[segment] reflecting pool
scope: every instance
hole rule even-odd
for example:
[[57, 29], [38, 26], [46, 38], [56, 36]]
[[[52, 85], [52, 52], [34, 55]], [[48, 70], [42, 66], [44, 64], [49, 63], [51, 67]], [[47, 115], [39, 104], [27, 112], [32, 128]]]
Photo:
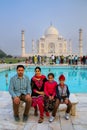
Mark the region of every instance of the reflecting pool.
[[[87, 93], [87, 67], [71, 66], [64, 66], [66, 67], [62, 66], [64, 67], [58, 66], [40, 66], [41, 68], [42, 74], [46, 75], [47, 76], [50, 72], [54, 73], [55, 77], [55, 79], [58, 83], [59, 82], [58, 79], [58, 77], [62, 74], [64, 74], [66, 78], [65, 84], [66, 83], [68, 85], [70, 92], [75, 93]], [[2, 72], [0, 72], [0, 91], [8, 91], [9, 83], [11, 77], [15, 74], [16, 74], [16, 70], [15, 69], [9, 70], [11, 69], [7, 70]], [[26, 66], [25, 69], [25, 73], [29, 78], [30, 80], [31, 78], [34, 74], [34, 72], [35, 66]]]

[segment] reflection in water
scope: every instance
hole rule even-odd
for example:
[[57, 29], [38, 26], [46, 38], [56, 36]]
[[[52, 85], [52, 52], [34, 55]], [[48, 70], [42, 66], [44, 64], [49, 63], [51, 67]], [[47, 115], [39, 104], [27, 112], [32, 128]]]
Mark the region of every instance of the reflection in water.
[[80, 75], [82, 79], [86, 79], [87, 81], [87, 72], [80, 72]]
[[[47, 66], [49, 67], [45, 66], [46, 67], [42, 66], [42, 68], [40, 65], [41, 69], [41, 73], [45, 75], [46, 77], [48, 74], [49, 73], [53, 73], [55, 77], [54, 76], [54, 80], [56, 80], [59, 84], [59, 80], [58, 80], [60, 75], [62, 74], [65, 75], [66, 81], [65, 79], [65, 83], [69, 86], [71, 92], [87, 92], [87, 68], [75, 67], [53, 67]], [[8, 69], [8, 71], [0, 72], [0, 90], [8, 90], [8, 85], [11, 77], [15, 75], [16, 74], [16, 70], [14, 69], [13, 71], [11, 68], [10, 72]], [[25, 69], [25, 74], [29, 77], [30, 81], [32, 77], [35, 73], [34, 69], [35, 69], [36, 66], [30, 67], [31, 66], [26, 66]]]
[[9, 71], [11, 71], [11, 68], [9, 66]]
[[8, 86], [8, 73], [5, 74], [6, 82], [6, 86]]
[[73, 71], [71, 72], [72, 71], [68, 72], [68, 77], [76, 77], [77, 75], [77, 71]]
[[50, 67], [48, 71], [50, 72], [51, 71]]

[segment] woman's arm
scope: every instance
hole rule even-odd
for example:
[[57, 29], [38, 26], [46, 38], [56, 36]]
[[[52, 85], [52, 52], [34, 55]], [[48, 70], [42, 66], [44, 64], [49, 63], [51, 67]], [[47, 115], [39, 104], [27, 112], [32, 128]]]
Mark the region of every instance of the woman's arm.
[[44, 95], [44, 92], [43, 91], [39, 91], [35, 89], [33, 91], [38, 94], [40, 95]]

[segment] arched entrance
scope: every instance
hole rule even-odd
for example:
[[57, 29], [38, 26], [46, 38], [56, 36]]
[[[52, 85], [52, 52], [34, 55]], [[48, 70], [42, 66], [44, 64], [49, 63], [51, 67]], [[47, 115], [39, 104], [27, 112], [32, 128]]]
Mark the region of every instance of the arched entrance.
[[53, 43], [49, 43], [48, 46], [48, 53], [53, 53], [51, 54], [55, 53], [55, 44]]

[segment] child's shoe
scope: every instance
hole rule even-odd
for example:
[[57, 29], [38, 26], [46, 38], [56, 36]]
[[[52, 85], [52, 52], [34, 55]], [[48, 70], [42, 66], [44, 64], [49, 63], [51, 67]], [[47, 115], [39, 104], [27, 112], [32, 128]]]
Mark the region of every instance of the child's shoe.
[[69, 113], [65, 113], [65, 119], [68, 120], [69, 120]]
[[49, 118], [49, 122], [53, 122], [55, 118], [56, 117], [52, 116]]

